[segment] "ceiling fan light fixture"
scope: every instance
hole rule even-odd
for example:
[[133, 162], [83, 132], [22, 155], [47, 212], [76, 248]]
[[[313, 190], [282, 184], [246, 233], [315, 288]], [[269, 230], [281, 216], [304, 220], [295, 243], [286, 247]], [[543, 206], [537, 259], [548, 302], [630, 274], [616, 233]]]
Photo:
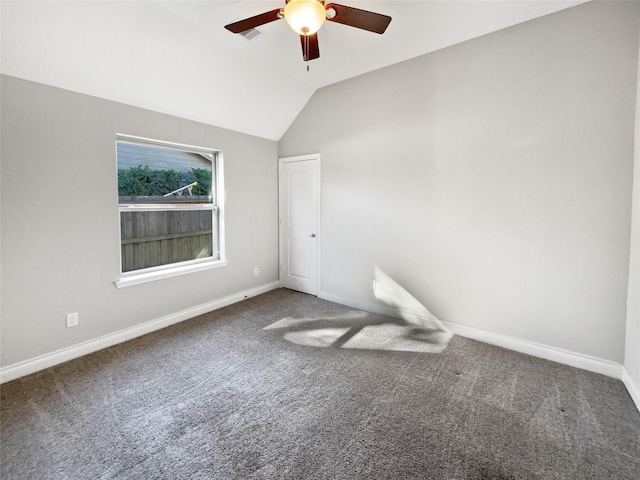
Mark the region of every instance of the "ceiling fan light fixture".
[[327, 18], [325, 7], [318, 0], [290, 0], [286, 5], [284, 9], [284, 16], [286, 21], [293, 30], [300, 35], [311, 35], [317, 32]]

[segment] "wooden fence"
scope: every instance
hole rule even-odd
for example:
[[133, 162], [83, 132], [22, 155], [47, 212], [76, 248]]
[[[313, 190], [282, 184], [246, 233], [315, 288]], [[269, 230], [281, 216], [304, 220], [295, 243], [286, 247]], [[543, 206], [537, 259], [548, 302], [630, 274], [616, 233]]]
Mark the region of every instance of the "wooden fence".
[[122, 271], [125, 272], [200, 258], [210, 257], [212, 253], [212, 212], [208, 210], [175, 210], [173, 211], [141, 211], [121, 212], [121, 245]]

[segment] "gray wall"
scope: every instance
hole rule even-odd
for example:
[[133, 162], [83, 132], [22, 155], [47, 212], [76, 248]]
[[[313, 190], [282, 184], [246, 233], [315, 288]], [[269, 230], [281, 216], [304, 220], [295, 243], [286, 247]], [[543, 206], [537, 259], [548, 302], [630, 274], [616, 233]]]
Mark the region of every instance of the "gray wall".
[[443, 320], [622, 363], [624, 354], [631, 204], [639, 10], [638, 2], [596, 2], [585, 4], [318, 90], [281, 140], [280, 157], [318, 152], [322, 153], [322, 291], [358, 302], [374, 302], [371, 281], [377, 265]]
[[[2, 257], [1, 288], [1, 365], [6, 366], [192, 307], [278, 279], [277, 186], [277, 142], [258, 138], [121, 104], [4, 76], [1, 80], [2, 122], [1, 179]], [[116, 290], [113, 283], [119, 276], [119, 242], [115, 148], [116, 132], [218, 149], [224, 152], [226, 196], [226, 239], [229, 266]], [[76, 311], [81, 315], [79, 327], [65, 328], [65, 313]], [[261, 276], [255, 277], [252, 270], [260, 266]]]
[[632, 214], [632, 224], [630, 254], [627, 311], [626, 348], [624, 364], [635, 385], [636, 395], [640, 394], [640, 66], [639, 64], [636, 103], [635, 153], [634, 162], [634, 180]]

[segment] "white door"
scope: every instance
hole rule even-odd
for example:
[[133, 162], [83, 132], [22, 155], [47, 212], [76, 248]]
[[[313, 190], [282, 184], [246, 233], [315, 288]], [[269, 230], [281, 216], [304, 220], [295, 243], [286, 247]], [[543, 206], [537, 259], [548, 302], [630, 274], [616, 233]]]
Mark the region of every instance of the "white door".
[[280, 159], [280, 256], [281, 280], [284, 287], [310, 294], [317, 295], [319, 290], [320, 202], [320, 154], [285, 158]]

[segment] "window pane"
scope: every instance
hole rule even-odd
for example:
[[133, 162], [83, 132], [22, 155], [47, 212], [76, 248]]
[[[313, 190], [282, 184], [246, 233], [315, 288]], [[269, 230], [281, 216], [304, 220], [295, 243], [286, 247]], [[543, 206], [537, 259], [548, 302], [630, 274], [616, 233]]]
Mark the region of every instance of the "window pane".
[[118, 141], [117, 146], [118, 180], [119, 204], [146, 203], [213, 203], [215, 183], [213, 176], [214, 153], [198, 153], [173, 149]]
[[165, 267], [221, 259], [222, 254], [219, 241], [219, 212], [217, 202], [217, 182], [216, 175], [219, 159], [216, 151], [198, 147], [192, 147], [147, 139], [121, 138], [116, 141], [121, 232], [121, 270], [123, 274], [152, 269], [162, 271]]
[[176, 210], [174, 211], [141, 211], [121, 212], [121, 244], [122, 272], [125, 272], [192, 260], [213, 257], [213, 231], [212, 224], [213, 212], [209, 210]]

